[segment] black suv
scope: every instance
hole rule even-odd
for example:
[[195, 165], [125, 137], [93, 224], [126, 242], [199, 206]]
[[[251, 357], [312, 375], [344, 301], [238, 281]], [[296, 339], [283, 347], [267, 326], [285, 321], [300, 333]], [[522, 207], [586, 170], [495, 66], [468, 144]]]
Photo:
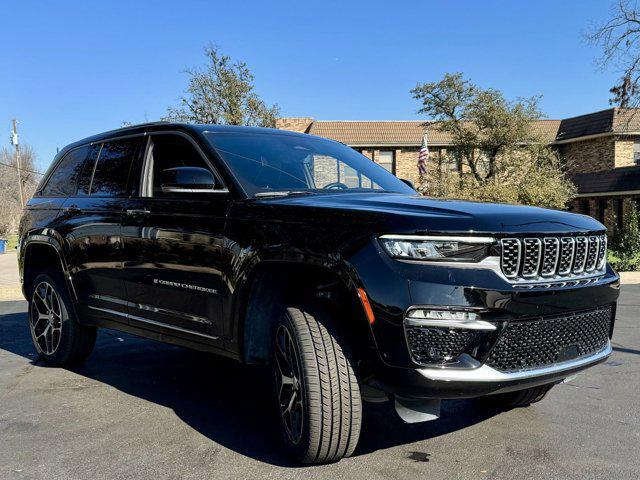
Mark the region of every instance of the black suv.
[[356, 151], [340, 143], [308, 135], [260, 128], [154, 123], [107, 132], [67, 146], [58, 155], [25, 210], [20, 229], [19, 262], [33, 342], [40, 356], [51, 365], [69, 365], [86, 359], [95, 344], [97, 326], [113, 328], [149, 338], [228, 356], [244, 363], [270, 365], [285, 444], [297, 459], [307, 464], [335, 461], [354, 452], [360, 432], [362, 401], [391, 400], [403, 421], [416, 422], [438, 418], [441, 399], [481, 397], [495, 406], [525, 406], [542, 399], [552, 386], [609, 357], [620, 279], [606, 262], [607, 239], [603, 225], [588, 216], [530, 207], [435, 200], [418, 195], [412, 187]]

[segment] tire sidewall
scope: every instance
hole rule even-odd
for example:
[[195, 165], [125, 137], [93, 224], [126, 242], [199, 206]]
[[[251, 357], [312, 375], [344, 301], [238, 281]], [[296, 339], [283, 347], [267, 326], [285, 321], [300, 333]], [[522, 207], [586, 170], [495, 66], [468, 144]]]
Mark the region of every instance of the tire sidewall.
[[[300, 352], [300, 339], [296, 328], [287, 310], [283, 310], [279, 320], [275, 325], [271, 337], [271, 349], [270, 364], [274, 404], [281, 433], [281, 440], [286, 448], [297, 458], [303, 458], [309, 449], [310, 441], [310, 411], [308, 385], [304, 356]], [[275, 362], [275, 345], [277, 333], [280, 327], [285, 327], [293, 340], [295, 352], [300, 368], [300, 377], [299, 381], [301, 386], [300, 391], [302, 396], [303, 412], [303, 418], [302, 433], [298, 443], [294, 443], [288, 435], [280, 410], [279, 398], [277, 388], [277, 383], [275, 377], [277, 374], [277, 368]]]
[[33, 329], [29, 326], [31, 337], [39, 358], [50, 364], [62, 364], [68, 359], [73, 343], [73, 337], [76, 332], [77, 326], [73, 314], [73, 307], [67, 292], [66, 286], [61, 276], [53, 272], [46, 272], [36, 276], [31, 286], [28, 310], [28, 320], [31, 324], [31, 319], [33, 312], [33, 297], [35, 294], [36, 288], [40, 283], [45, 282], [49, 283], [53, 288], [59, 297], [61, 305], [61, 337], [57, 348], [53, 354], [48, 354], [42, 351], [38, 345], [33, 335]]

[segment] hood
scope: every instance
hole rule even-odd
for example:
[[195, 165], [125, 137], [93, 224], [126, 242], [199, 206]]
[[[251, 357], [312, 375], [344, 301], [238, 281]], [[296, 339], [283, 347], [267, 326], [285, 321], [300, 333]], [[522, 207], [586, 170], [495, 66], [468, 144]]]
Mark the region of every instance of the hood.
[[[604, 231], [605, 227], [599, 222], [588, 216], [556, 210], [525, 206], [452, 200], [441, 200], [422, 196], [387, 193], [343, 193], [292, 196], [277, 198], [263, 198], [257, 201], [260, 204], [273, 206], [277, 205], [301, 208], [309, 213], [308, 209], [321, 209], [319, 220], [343, 219], [347, 218], [356, 223], [360, 220], [366, 220], [377, 223], [381, 230], [392, 230], [398, 233], [469, 233], [474, 232], [497, 233], [559, 233]], [[338, 217], [331, 216], [333, 211]]]

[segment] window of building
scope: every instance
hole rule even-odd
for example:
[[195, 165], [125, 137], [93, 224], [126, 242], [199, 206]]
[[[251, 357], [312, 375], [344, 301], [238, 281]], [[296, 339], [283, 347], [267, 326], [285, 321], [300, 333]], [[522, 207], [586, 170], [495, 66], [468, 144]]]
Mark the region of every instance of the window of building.
[[635, 140], [633, 146], [633, 158], [634, 162], [636, 165], [640, 165], [640, 140]]
[[379, 151], [376, 156], [376, 160], [378, 164], [387, 170], [391, 173], [395, 174], [395, 170], [394, 151]]

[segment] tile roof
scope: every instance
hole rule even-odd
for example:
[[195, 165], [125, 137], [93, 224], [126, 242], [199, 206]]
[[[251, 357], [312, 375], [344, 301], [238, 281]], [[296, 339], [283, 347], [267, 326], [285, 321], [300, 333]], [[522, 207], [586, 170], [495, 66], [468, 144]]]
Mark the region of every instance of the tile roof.
[[622, 168], [617, 168], [613, 170], [594, 173], [585, 173], [572, 176], [572, 180], [576, 186], [579, 194], [608, 193], [640, 190], [640, 167], [626, 167]]
[[[309, 128], [307, 133], [336, 140], [351, 146], [421, 146], [425, 125], [428, 130], [428, 141], [430, 145], [437, 146], [452, 145], [451, 135], [438, 128], [437, 124], [420, 121], [314, 121]], [[554, 141], [561, 122], [560, 120], [540, 120], [533, 123], [533, 127], [536, 134], [541, 136], [542, 140], [549, 143]]]
[[315, 121], [309, 128], [308, 133], [319, 136], [333, 139], [352, 146], [367, 146], [390, 145], [400, 146], [409, 145], [421, 145], [424, 132], [424, 121]]
[[621, 134], [629, 132], [636, 132], [640, 131], [640, 111], [637, 109], [621, 109], [616, 107], [601, 111], [578, 116], [562, 120], [560, 126], [556, 140], [559, 141], [594, 135], [610, 133], [617, 133]]

